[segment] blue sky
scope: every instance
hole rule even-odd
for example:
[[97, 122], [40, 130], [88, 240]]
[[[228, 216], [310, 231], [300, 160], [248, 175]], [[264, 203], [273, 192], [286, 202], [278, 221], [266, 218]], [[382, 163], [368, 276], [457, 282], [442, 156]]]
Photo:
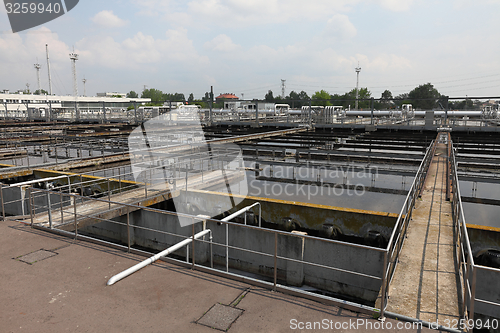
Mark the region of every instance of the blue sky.
[[87, 79], [87, 95], [108, 91], [142, 91], [144, 86], [172, 93], [179, 92], [201, 98], [213, 84], [215, 93], [230, 92], [245, 98], [262, 98], [269, 89], [276, 95], [281, 94], [281, 79], [286, 79], [286, 92], [305, 90], [309, 95], [321, 89], [341, 94], [355, 87], [356, 81], [355, 67], [360, 63], [360, 86], [368, 88], [376, 99], [387, 88], [395, 95], [409, 91], [418, 85], [430, 82], [442, 93], [451, 96], [500, 96], [500, 0], [450, 1], [384, 0], [252, 0], [198, 0], [186, 1], [132, 0], [104, 1], [80, 0], [79, 4], [67, 14], [43, 25], [17, 34], [11, 32], [5, 8], [0, 8], [0, 89], [21, 90], [29, 83], [32, 88], [36, 87], [36, 72], [33, 65], [37, 60], [42, 66], [42, 88], [47, 89], [48, 84], [45, 57], [45, 44], [49, 44], [54, 93], [66, 95], [72, 93], [71, 63], [68, 55], [74, 47], [79, 56], [77, 67], [79, 93], [83, 94], [83, 77]]

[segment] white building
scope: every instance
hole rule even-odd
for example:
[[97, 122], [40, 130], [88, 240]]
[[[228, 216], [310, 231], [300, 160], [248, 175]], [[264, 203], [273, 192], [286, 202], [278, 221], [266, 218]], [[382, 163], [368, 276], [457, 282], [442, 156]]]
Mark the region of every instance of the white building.
[[[99, 115], [103, 110], [107, 110], [111, 113], [114, 110], [125, 110], [132, 105], [140, 106], [151, 101], [149, 98], [85, 97], [45, 95], [21, 94], [0, 93], [0, 118], [31, 119], [52, 119], [69, 118], [71, 119], [80, 118], [76, 115], [88, 115], [86, 114]], [[51, 115], [49, 111], [52, 111]]]

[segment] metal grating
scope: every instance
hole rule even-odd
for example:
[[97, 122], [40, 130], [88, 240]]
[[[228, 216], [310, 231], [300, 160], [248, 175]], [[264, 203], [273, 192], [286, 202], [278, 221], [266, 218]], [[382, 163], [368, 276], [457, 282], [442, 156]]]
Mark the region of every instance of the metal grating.
[[199, 324], [210, 327], [214, 329], [220, 330], [226, 332], [230, 327], [237, 319], [243, 312], [245, 310], [235, 308], [227, 305], [217, 303], [209, 309], [197, 322]]
[[18, 257], [14, 259], [30, 264], [33, 264], [37, 262], [51, 257], [56, 255], [58, 254], [54, 252], [41, 249]]

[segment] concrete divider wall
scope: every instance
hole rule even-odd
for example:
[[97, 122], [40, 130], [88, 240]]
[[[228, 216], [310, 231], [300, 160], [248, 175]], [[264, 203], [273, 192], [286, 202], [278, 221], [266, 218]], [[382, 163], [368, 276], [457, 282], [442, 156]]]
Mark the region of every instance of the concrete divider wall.
[[[359, 247], [341, 243], [329, 243], [314, 239], [306, 239], [304, 250], [304, 260], [309, 262], [356, 272], [381, 278], [383, 274], [384, 252], [378, 250], [365, 247]], [[309, 265], [304, 265], [304, 282], [308, 285], [372, 302], [376, 300], [383, 281], [362, 276]]]
[[[494, 270], [483, 269], [476, 266], [476, 287], [475, 296], [476, 298], [496, 303], [500, 303], [500, 270]], [[480, 251], [487, 249], [491, 249], [500, 250], [500, 233], [497, 229], [483, 226], [467, 224], [467, 230], [473, 256], [477, 256]], [[474, 309], [475, 313], [478, 313], [500, 319], [500, 306], [496, 306], [479, 302], [475, 302]]]
[[[277, 235], [278, 256], [298, 260], [304, 260], [319, 264], [376, 276], [382, 276], [383, 255], [380, 251], [364, 247], [354, 247], [348, 244], [338, 243], [305, 237], [301, 235], [291, 233]], [[372, 302], [376, 300], [382, 281], [295, 262], [277, 259], [278, 282], [293, 286], [309, 285], [316, 288]], [[257, 252], [267, 253], [269, 256], [229, 248], [229, 268], [235, 269], [264, 276], [271, 280], [274, 275], [274, 261], [275, 233], [262, 229], [248, 228], [241, 225], [228, 225], [228, 235], [229, 245]], [[192, 226], [181, 227], [175, 216], [146, 211], [130, 212], [130, 224], [188, 236], [192, 235]], [[181, 238], [156, 232], [137, 228], [131, 228], [131, 243], [137, 245], [159, 251], [179, 242]], [[127, 244], [127, 227], [106, 221], [80, 229], [83, 231], [119, 241]], [[206, 221], [206, 228], [212, 230], [214, 243], [226, 245], [226, 224], [211, 221]], [[219, 269], [224, 269], [226, 262], [226, 246], [213, 245], [213, 257], [215, 265], [219, 265]], [[209, 263], [209, 246], [196, 241], [195, 247], [197, 264]], [[200, 222], [195, 225], [195, 233], [202, 230], [204, 224]], [[185, 257], [186, 247], [176, 252], [176, 254]], [[126, 223], [126, 214], [114, 220]]]
[[[28, 188], [24, 186], [18, 187], [2, 187], [3, 194], [5, 214], [13, 216], [30, 215], [29, 193]], [[35, 210], [35, 214], [47, 211], [48, 209], [48, 197], [47, 193], [39, 192], [34, 192], [34, 198], [33, 196]], [[51, 207], [54, 209], [59, 209], [61, 198], [59, 194], [50, 194]], [[69, 200], [67, 197], [63, 197], [63, 206], [69, 205]]]
[[28, 201], [25, 197], [25, 192], [24, 188], [18, 187], [8, 188], [10, 187], [3, 187], [2, 189], [3, 195], [5, 214], [14, 216], [25, 215], [29, 214]]
[[[354, 235], [362, 237], [367, 236], [369, 230], [375, 230], [380, 232], [386, 239], [390, 238], [392, 231], [397, 219], [398, 214], [369, 211], [312, 204], [308, 203], [293, 202], [273, 199], [248, 196], [234, 209], [231, 205], [231, 201], [226, 199], [227, 195], [215, 192], [198, 190], [187, 191], [180, 191], [180, 200], [188, 202], [197, 208], [198, 213], [210, 215], [214, 216], [218, 214], [217, 207], [219, 206], [221, 211], [233, 211], [250, 205], [256, 202], [260, 202], [262, 206], [262, 218], [268, 222], [279, 224], [286, 217], [290, 217], [300, 224], [301, 228], [308, 228], [318, 230], [322, 230], [322, 225], [326, 223], [336, 225], [345, 235]], [[258, 213], [258, 207], [253, 210]]]
[[[500, 288], [496, 287], [500, 285], [500, 270], [494, 270], [481, 269], [480, 267], [476, 267], [476, 283], [475, 298], [500, 304]], [[500, 319], [500, 306], [497, 306], [476, 301], [474, 304], [474, 312]]]
[[[129, 213], [129, 225], [137, 227], [130, 227], [130, 240], [131, 244], [160, 252], [192, 235], [192, 226], [181, 227], [179, 223], [176, 215], [169, 215], [143, 210], [137, 210]], [[127, 216], [124, 215], [113, 219], [121, 224], [110, 222], [102, 222], [91, 225], [79, 230], [93, 235], [97, 235], [126, 244], [128, 243], [127, 225]], [[195, 246], [196, 256], [196, 260], [203, 264], [209, 260], [208, 253], [208, 244], [196, 242]], [[204, 229], [202, 222], [195, 224], [195, 233], [199, 232]], [[176, 255], [183, 256], [187, 255], [185, 247], [175, 252]], [[181, 237], [161, 233], [153, 230], [163, 231], [186, 237]], [[140, 227], [147, 228], [152, 230], [141, 229]], [[208, 241], [208, 235], [204, 239]]]

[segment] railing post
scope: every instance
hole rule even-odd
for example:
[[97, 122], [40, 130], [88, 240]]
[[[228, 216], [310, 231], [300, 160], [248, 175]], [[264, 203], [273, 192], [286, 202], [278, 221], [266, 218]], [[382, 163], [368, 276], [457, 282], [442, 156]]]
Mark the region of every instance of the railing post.
[[74, 209], [74, 221], [75, 237], [75, 241], [77, 238], [78, 233], [77, 228], [77, 214], [76, 201], [76, 197], [74, 201], [75, 202]]
[[194, 217], [191, 217], [192, 221], [192, 270], [196, 269], [195, 268], [195, 226]]
[[[84, 203], [83, 194], [83, 178], [81, 174], [80, 176], [80, 188], [81, 192], [80, 193], [82, 201], [82, 205]], [[76, 196], [75, 198], [75, 206], [76, 204]]]
[[472, 275], [471, 292], [470, 302], [469, 309], [469, 318], [467, 319], [474, 319], [474, 311], [475, 299], [476, 279], [476, 269], [474, 263], [471, 263], [471, 267], [472, 271], [471, 270]]
[[275, 232], [274, 257], [274, 284], [273, 291], [276, 291], [277, 281], [277, 240], [278, 234]]
[[1, 205], [3, 221], [5, 221], [5, 207], [4, 202], [3, 189], [3, 185], [4, 184], [0, 183], [0, 195]]
[[226, 239], [226, 272], [228, 272], [229, 271], [228, 266], [228, 255], [229, 251], [228, 246], [228, 225], [226, 222], [226, 235], [225, 233]]
[[51, 229], [53, 228], [53, 224], [51, 211], [51, 207], [50, 192], [47, 192], [47, 202], [48, 210], [49, 224], [49, 228]]
[[108, 208], [111, 209], [111, 195], [110, 184], [110, 180], [108, 177], [107, 181], [108, 193]]
[[128, 206], [127, 207], [127, 237], [128, 253], [130, 253], [130, 248], [131, 246], [130, 241], [130, 219], [129, 214], [130, 210]]
[[63, 209], [63, 203], [62, 190], [60, 193], [60, 201], [61, 217], [61, 226], [64, 222]]
[[29, 197], [29, 207], [30, 211], [31, 227], [33, 228], [34, 219], [33, 212], [33, 202], [34, 202], [32, 194], [32, 186], [28, 187]]
[[213, 235], [211, 230], [210, 232], [210, 240], [209, 238], [210, 242], [210, 267], [213, 268]]
[[380, 315], [379, 319], [383, 321], [384, 319], [385, 321], [385, 314], [387, 286], [387, 280], [388, 256], [388, 252], [387, 250], [384, 254], [384, 258], [383, 271], [382, 282], [381, 303]]

